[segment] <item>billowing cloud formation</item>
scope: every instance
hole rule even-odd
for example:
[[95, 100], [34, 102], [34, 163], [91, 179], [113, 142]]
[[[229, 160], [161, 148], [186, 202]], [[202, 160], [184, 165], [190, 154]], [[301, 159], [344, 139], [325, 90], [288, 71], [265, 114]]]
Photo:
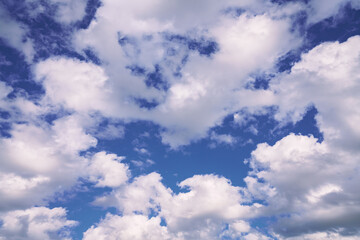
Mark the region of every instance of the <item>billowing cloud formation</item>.
[[66, 211], [62, 208], [55, 208], [51, 209], [43, 207], [36, 207], [23, 210], [12, 211], [5, 214], [1, 214], [0, 217], [2, 224], [0, 228], [0, 239], [17, 240], [27, 239], [32, 240], [42, 239], [46, 240], [55, 239], [60, 239], [64, 240], [69, 239], [69, 235], [68, 228], [76, 225], [77, 222], [66, 219]]
[[79, 175], [79, 170], [86, 166], [86, 160], [78, 155], [78, 152], [84, 150], [96, 144], [96, 140], [90, 136], [85, 134], [73, 117], [67, 117], [58, 120], [51, 126], [38, 126], [31, 124], [19, 124], [13, 125], [10, 133], [12, 137], [2, 139], [0, 143], [2, 168], [1, 171], [1, 179], [2, 185], [1, 190], [3, 197], [2, 196], [1, 208], [6, 209], [33, 205], [44, 198], [51, 196], [54, 192], [66, 190], [61, 188], [73, 185]]
[[149, 239], [153, 240], [160, 239], [177, 239], [172, 237], [171, 237], [166, 228], [166, 227], [160, 225], [161, 218], [155, 217], [149, 219], [145, 216], [141, 215], [127, 215], [122, 217], [108, 214], [104, 220], [95, 228], [93, 227], [85, 232], [84, 239], [88, 240], [103, 239], [132, 239], [136, 240]]
[[[108, 80], [108, 85], [114, 93], [108, 93], [110, 102], [105, 105], [115, 107], [111, 115], [118, 117], [127, 117], [153, 121], [166, 128], [162, 135], [163, 141], [175, 148], [205, 136], [209, 128], [220, 123], [225, 116], [244, 107], [255, 107], [265, 104], [272, 104], [271, 92], [266, 91], [245, 89], [248, 74], [261, 70], [265, 71], [271, 68], [278, 57], [300, 43], [295, 37], [296, 33], [290, 33], [291, 23], [291, 14], [295, 13], [299, 5], [293, 4], [285, 7], [287, 11], [279, 12], [276, 5], [271, 5], [270, 14], [266, 13], [255, 3], [227, 3], [234, 7], [255, 8], [254, 12], [261, 12], [257, 15], [246, 14], [236, 17], [224, 14], [226, 3], [214, 3], [209, 13], [203, 12], [205, 18], [195, 12], [195, 7], [178, 2], [171, 4], [160, 1], [156, 4], [149, 2], [141, 9], [134, 3], [124, 5], [120, 2], [106, 1], [97, 13], [96, 18], [87, 29], [78, 32], [75, 37], [75, 45], [80, 49], [92, 49], [102, 61]], [[158, 104], [153, 109], [147, 110], [136, 104], [138, 98]], [[216, 21], [209, 22], [201, 35], [190, 33], [209, 19], [210, 12]], [[190, 25], [182, 25], [187, 16], [197, 19]], [[179, 5], [188, 13], [179, 16]], [[63, 65], [65, 60], [57, 60], [54, 66]], [[48, 74], [49, 81], [53, 82], [52, 76]], [[109, 109], [100, 109], [106, 114]], [[206, 2], [198, 2], [201, 7]], [[181, 75], [176, 73], [181, 69]]]
[[[12, 3], [0, 2], [0, 43], [5, 56], [0, 58], [0, 199], [0, 239], [71, 239], [68, 228], [76, 226], [76, 221], [66, 220], [66, 209], [41, 207], [56, 202], [55, 196], [68, 192], [76, 185], [84, 185], [89, 192], [95, 188], [102, 193], [87, 200], [107, 211], [110, 207], [116, 208], [84, 232], [85, 239], [358, 239], [360, 235], [360, 194], [355, 190], [359, 188], [360, 104], [360, 36], [353, 36], [342, 42], [324, 42], [308, 50], [307, 29], [330, 17], [336, 22], [343, 11], [356, 11], [360, 6], [356, 0], [316, 1], [232, 1], [173, 1], [157, 0], [132, 2], [105, 0], [100, 3], [96, 1], [51, 0], [47, 1], [25, 0], [18, 9]], [[207, 137], [213, 148], [229, 144], [235, 149], [241, 137], [234, 132], [217, 132], [214, 127], [226, 126], [224, 119], [231, 115], [237, 127], [266, 140], [256, 124], [259, 114], [274, 119], [280, 130], [286, 124], [300, 122], [310, 106], [316, 110], [316, 126], [324, 138], [291, 133], [271, 144], [258, 142], [246, 161], [250, 168], [242, 187], [235, 186], [225, 177], [210, 173], [190, 176], [178, 184], [179, 189], [168, 188], [164, 178], [168, 172], [145, 171], [146, 167], [156, 165], [157, 149], [133, 142], [129, 149], [137, 153], [140, 160], [122, 157], [108, 151], [122, 148], [108, 143], [118, 138], [127, 138], [127, 123], [146, 121], [155, 125], [162, 143], [173, 150]], [[284, 57], [295, 58], [289, 61], [287, 71], [278, 72]], [[19, 69], [24, 64], [26, 73], [16, 74], [9, 66]], [[131, 171], [127, 161], [142, 168]], [[45, 19], [49, 26], [40, 26]], [[258, 86], [263, 77], [268, 79]]]
[[360, 100], [356, 89], [359, 89], [359, 73], [360, 37], [353, 37], [342, 43], [323, 43], [302, 56], [302, 60], [293, 66], [290, 73], [283, 76], [273, 86], [281, 97], [280, 111], [277, 117], [282, 118], [287, 116], [296, 121], [307, 106], [314, 105], [319, 111], [317, 118], [318, 125], [324, 136], [324, 141], [320, 143], [312, 137], [289, 135], [271, 147], [266, 144], [258, 145], [250, 163], [254, 170], [252, 174], [262, 181], [254, 183], [252, 176], [246, 179], [257, 195], [269, 202], [269, 211], [274, 211], [279, 214], [284, 212], [291, 215], [286, 219], [280, 219], [274, 229], [286, 236], [301, 234], [307, 231], [314, 232], [320, 232], [330, 229], [343, 235], [358, 234], [359, 204], [359, 196], [357, 192], [352, 190], [359, 184], [359, 168], [358, 146], [360, 138], [359, 128], [356, 124], [360, 115], [359, 111], [355, 107]]
[[[350, 235], [358, 235], [359, 203], [360, 195], [352, 189], [357, 188], [359, 180], [359, 160], [356, 142], [360, 140], [356, 125], [352, 125], [359, 115], [348, 102], [356, 103], [359, 99], [357, 92], [359, 63], [358, 58], [360, 54], [358, 37], [354, 37], [343, 43], [326, 43], [318, 46], [302, 56], [301, 61], [293, 66], [290, 73], [284, 73], [269, 87], [276, 92], [275, 98], [280, 98], [279, 110], [275, 117], [282, 121], [299, 121], [306, 108], [313, 104], [318, 110], [317, 120], [320, 130], [325, 134], [322, 142], [312, 136], [305, 136], [290, 134], [271, 146], [265, 143], [258, 145], [249, 162], [252, 169], [245, 180], [247, 188], [237, 188], [230, 185], [225, 179], [214, 176], [195, 176], [182, 182], [178, 186], [189, 188], [189, 192], [175, 194], [161, 185], [159, 176], [154, 174], [138, 178], [125, 188], [116, 190], [109, 195], [98, 199], [96, 204], [108, 204], [116, 207], [129, 216], [135, 213], [149, 214], [149, 207], [158, 212], [157, 217], [149, 218], [153, 221], [161, 216], [166, 223], [166, 234], [173, 234], [173, 240], [177, 237], [188, 239], [217, 239], [220, 235], [225, 236], [252, 236], [256, 239], [266, 238], [251, 228], [243, 219], [262, 216], [275, 216], [277, 220], [272, 227], [275, 236], [281, 239], [345, 239]], [[105, 220], [96, 228], [92, 228], [87, 232], [88, 236], [103, 231]], [[146, 200], [137, 207], [132, 200], [139, 196], [136, 192], [144, 194], [141, 199]], [[246, 205], [249, 199], [264, 201], [265, 205], [255, 204]], [[229, 229], [225, 230], [224, 224], [229, 224]], [[144, 214], [136, 217], [144, 219]], [[164, 235], [161, 239], [167, 239], [168, 235]], [[235, 234], [237, 228], [241, 235]], [[327, 99], [330, 94], [333, 100]], [[112, 232], [104, 235], [111, 236]]]
[[129, 173], [127, 165], [120, 163], [120, 161], [125, 157], [119, 157], [114, 154], [107, 154], [104, 152], [99, 152], [94, 155], [92, 159], [91, 163], [89, 167], [89, 180], [95, 182], [95, 186], [100, 187], [116, 187], [121, 185], [128, 180]]
[[279, 120], [288, 117], [295, 121], [299, 120], [307, 107], [313, 105], [318, 109], [319, 113], [317, 117], [318, 124], [320, 129], [324, 134], [325, 139], [334, 143], [332, 147], [344, 148], [351, 151], [358, 151], [359, 141], [360, 129], [357, 123], [359, 121], [360, 113], [356, 107], [360, 100], [357, 94], [359, 87], [359, 69], [360, 65], [359, 60], [360, 48], [359, 46], [360, 40], [359, 36], [355, 36], [340, 44], [339, 42], [321, 44], [302, 56], [302, 60], [293, 66], [291, 73], [281, 77], [271, 86], [275, 91], [279, 92], [280, 102], [279, 100], [280, 111], [276, 116]]
[[[236, 220], [241, 218], [246, 219], [256, 215], [261, 205], [256, 203], [252, 206], [242, 205], [248, 200], [243, 193], [244, 189], [233, 186], [227, 179], [213, 175], [197, 175], [183, 181], [178, 185], [184, 189], [188, 189], [188, 191], [175, 194], [161, 183], [161, 176], [155, 172], [150, 174], [138, 177], [131, 183], [116, 189], [110, 194], [97, 199], [94, 203], [104, 206], [113, 206], [120, 210], [124, 215], [122, 217], [114, 215], [108, 215], [98, 226], [94, 226], [85, 233], [85, 239], [93, 239], [97, 238], [114, 239], [120, 234], [123, 239], [144, 239], [150, 237], [152, 232], [157, 239], [218, 239], [219, 235], [250, 236], [253, 234], [261, 236], [261, 234], [252, 229], [247, 222]], [[141, 224], [141, 229], [136, 230], [134, 229], [137, 224]], [[230, 224], [230, 228], [226, 231], [224, 231], [226, 224]], [[155, 212], [155, 216], [150, 215]], [[160, 223], [163, 221], [166, 225]]]

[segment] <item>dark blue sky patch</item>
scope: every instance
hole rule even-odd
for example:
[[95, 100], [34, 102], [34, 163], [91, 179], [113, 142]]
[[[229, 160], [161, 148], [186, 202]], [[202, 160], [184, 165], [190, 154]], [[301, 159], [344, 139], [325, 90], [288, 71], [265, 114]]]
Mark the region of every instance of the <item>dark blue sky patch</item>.
[[17, 50], [9, 46], [0, 38], [0, 54], [1, 58], [0, 65], [0, 77], [2, 81], [6, 81], [10, 86], [15, 79], [20, 79], [24, 80], [29, 79], [30, 73], [30, 69], [28, 65], [25, 61], [24, 56]]
[[303, 117], [301, 121], [298, 122], [294, 125], [290, 125], [286, 127], [290, 130], [291, 128], [291, 132], [298, 134], [307, 135], [312, 135], [316, 138], [317, 138], [320, 143], [322, 142], [324, 138], [323, 133], [320, 132], [315, 118], [318, 112], [316, 108], [314, 106], [310, 106], [307, 110]]
[[57, 6], [49, 4], [47, 1], [39, 1], [38, 4], [45, 8], [45, 11], [33, 16], [31, 13], [31, 4], [27, 5], [24, 1], [3, 1], [4, 6], [5, 8], [13, 18], [28, 27], [29, 31], [26, 36], [33, 40], [35, 52], [34, 60], [35, 62], [43, 60], [53, 55], [60, 55], [85, 60], [82, 56], [74, 51], [71, 46], [71, 39], [73, 31], [76, 29], [74, 26], [61, 24], [55, 21], [53, 17], [57, 10]]
[[101, 0], [88, 0], [85, 11], [85, 15], [82, 20], [76, 23], [75, 25], [77, 28], [84, 29], [88, 28], [91, 22], [95, 17], [96, 12], [98, 8], [102, 6]]
[[299, 61], [301, 60], [301, 56], [302, 50], [300, 49], [296, 49], [298, 50], [292, 50], [287, 53], [279, 58], [276, 64], [276, 68], [278, 72], [290, 71], [294, 64]]
[[40, 118], [49, 124], [54, 124], [54, 120], [55, 122], [56, 120], [67, 116], [69, 116], [71, 115], [71, 112], [69, 112], [63, 109], [59, 109], [57, 112], [53, 112], [47, 113], [43, 115], [40, 115]]
[[29, 34], [29, 37], [34, 40], [34, 47], [36, 51], [35, 61], [45, 60], [53, 55], [60, 55], [79, 59], [84, 61], [84, 57], [74, 51], [71, 46], [71, 41], [72, 33], [73, 29], [65, 26], [58, 23], [53, 19], [47, 15], [43, 14], [39, 14], [35, 19], [30, 19], [26, 22], [29, 25], [31, 30]]
[[44, 93], [44, 90], [42, 86], [32, 80], [32, 75], [30, 70], [30, 66], [26, 63], [23, 55], [17, 50], [8, 46], [5, 42], [0, 39], [0, 56], [2, 56], [0, 63], [0, 81], [7, 82], [5, 83], [13, 88], [13, 92], [9, 96], [11, 99], [17, 95], [21, 92], [25, 91], [28, 97], [32, 99], [37, 99], [41, 98]]
[[209, 57], [213, 54], [217, 52], [219, 49], [219, 48], [218, 44], [214, 41], [210, 40], [206, 40], [202, 39], [200, 41], [198, 40], [193, 39], [188, 42], [188, 48], [191, 50], [195, 51], [195, 50], [199, 52], [200, 55], [208, 56]]
[[244, 13], [246, 12], [246, 10], [242, 8], [235, 7], [231, 7], [229, 8], [228, 8], [224, 10], [224, 14], [230, 16], [234, 18], [238, 18], [240, 16]]
[[306, 31], [306, 27], [308, 16], [307, 12], [305, 11], [301, 11], [291, 16], [292, 23], [291, 32], [296, 32], [301, 35], [303, 35]]
[[341, 9], [337, 15], [326, 19], [322, 21], [311, 26], [307, 31], [307, 48], [310, 49], [323, 42], [330, 41], [337, 41], [342, 42], [346, 41], [349, 37], [354, 36], [360, 34], [360, 10], [353, 9], [349, 3], [342, 9]]
[[[169, 84], [165, 78], [165, 77], [162, 72], [162, 67], [158, 64], [154, 65], [154, 70], [150, 72], [149, 70], [141, 66], [135, 64], [133, 65], [126, 66], [127, 69], [129, 69], [132, 75], [145, 78], [144, 79], [145, 83], [147, 87], [153, 87], [159, 90], [167, 91], [169, 87]], [[158, 103], [146, 101], [144, 101], [145, 99], [140, 98], [136, 98], [135, 100], [137, 104], [141, 104], [138, 106], [143, 106], [147, 108], [149, 107], [158, 105]]]
[[280, 4], [280, 5], [282, 4], [286, 4], [290, 2], [298, 2], [307, 3], [305, 4], [310, 3], [308, 2], [312, 0], [270, 0], [270, 2]]
[[164, 38], [168, 41], [174, 42], [186, 46], [189, 50], [193, 51], [197, 51], [200, 55], [209, 57], [219, 51], [219, 46], [217, 42], [211, 39], [208, 39], [204, 37], [202, 37], [198, 39], [193, 38], [182, 35], [177, 34], [165, 33]]
[[301, 35], [305, 36], [303, 45], [297, 49], [292, 50], [280, 57], [276, 65], [278, 71], [282, 72], [290, 70], [293, 65], [301, 59], [301, 54], [309, 51], [313, 48], [322, 43], [330, 41], [339, 41], [340, 43], [346, 41], [350, 37], [357, 35], [360, 35], [360, 10], [353, 9], [349, 3], [344, 8], [340, 10], [338, 14], [323, 20], [320, 22], [310, 26], [306, 26], [306, 13], [300, 13], [294, 17], [293, 31], [298, 31]]
[[141, 108], [144, 108], [150, 110], [158, 106], [160, 104], [154, 100], [150, 101], [144, 98], [134, 98], [135, 103]]
[[11, 116], [9, 112], [5, 111], [4, 111], [0, 109], [0, 117], [1, 119], [5, 119], [5, 120], [10, 118], [10, 116]]
[[88, 48], [89, 49], [85, 49], [84, 52], [86, 56], [87, 60], [97, 65], [101, 65], [102, 62], [101, 61], [93, 50]]
[[159, 90], [162, 90], [167, 91], [169, 87], [169, 85], [161, 71], [161, 67], [158, 64], [154, 66], [155, 68], [153, 72], [148, 73], [146, 77], [145, 82], [148, 87], [153, 87]]
[[273, 74], [257, 74], [253, 76], [253, 78], [254, 80], [248, 83], [246, 87], [248, 89], [257, 89], [255, 90], [261, 89], [265, 90], [269, 88], [269, 84], [271, 80], [275, 75]]
[[147, 71], [146, 70], [145, 68], [137, 65], [129, 65], [131, 66], [126, 66], [126, 68], [130, 70], [132, 75], [137, 76], [145, 76]]
[[11, 129], [11, 124], [8, 120], [11, 116], [12, 115], [8, 112], [1, 109], [0, 110], [0, 136], [3, 137], [7, 138], [11, 137], [11, 136], [9, 132]]
[[42, 98], [45, 93], [45, 90], [42, 85], [30, 80], [24, 80], [26, 81], [19, 80], [21, 81], [16, 81], [12, 84], [13, 90], [9, 95], [8, 97], [11, 98], [15, 98], [19, 96], [20, 95], [24, 97], [29, 100], [38, 100]]
[[10, 132], [9, 132], [11, 129], [11, 124], [8, 122], [4, 122], [0, 120], [0, 136], [3, 138], [10, 138], [11, 136]]

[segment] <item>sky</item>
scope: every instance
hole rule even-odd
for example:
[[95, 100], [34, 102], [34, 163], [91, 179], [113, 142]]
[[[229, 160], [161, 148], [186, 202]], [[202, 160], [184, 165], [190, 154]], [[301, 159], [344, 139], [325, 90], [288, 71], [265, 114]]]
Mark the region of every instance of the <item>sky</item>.
[[360, 0], [149, 0], [0, 0], [0, 240], [70, 240], [278, 240], [360, 240]]

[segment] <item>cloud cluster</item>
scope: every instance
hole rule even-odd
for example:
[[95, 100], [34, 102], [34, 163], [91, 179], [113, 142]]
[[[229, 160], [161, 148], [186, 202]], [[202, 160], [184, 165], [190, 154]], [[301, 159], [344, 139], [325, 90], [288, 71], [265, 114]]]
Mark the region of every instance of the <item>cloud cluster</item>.
[[[260, 204], [255, 204], [251, 206], [245, 204], [248, 200], [240, 187], [232, 186], [229, 180], [215, 175], [196, 175], [183, 181], [177, 185], [186, 192], [175, 193], [161, 183], [161, 176], [155, 172], [135, 178], [132, 182], [113, 190], [113, 192], [97, 199], [94, 204], [110, 207], [115, 206], [122, 215], [113, 215], [109, 214], [98, 224], [87, 230], [84, 235], [86, 240], [99, 238], [114, 239], [119, 235], [123, 239], [217, 239], [221, 236], [248, 236], [244, 238], [249, 240], [252, 235], [263, 236], [258, 239], [268, 239], [263, 235], [251, 228], [247, 222], [239, 219], [247, 219], [257, 214]], [[231, 226], [226, 230], [227, 225]]]
[[[84, 233], [84, 239], [282, 239], [356, 239], [360, 234], [360, 194], [353, 189], [359, 189], [360, 103], [360, 36], [355, 36], [344, 42], [329, 42], [320, 44], [301, 56], [288, 72], [276, 73], [275, 66], [279, 57], [300, 46], [303, 40], [294, 26], [296, 15], [305, 12], [313, 14], [306, 21], [307, 26], [334, 15], [347, 4], [358, 10], [358, 2], [348, 0], [326, 1], [292, 2], [283, 4], [267, 1], [173, 1], [157, 0], [132, 2], [104, 0], [87, 28], [75, 29], [71, 44], [79, 59], [66, 56], [51, 57], [35, 63], [30, 67], [36, 83], [42, 86], [43, 91], [35, 100], [18, 93], [8, 84], [0, 82], [0, 109], [7, 117], [0, 118], [2, 126], [0, 144], [0, 239], [69, 239], [68, 227], [75, 226], [75, 222], [66, 219], [66, 209], [60, 208], [33, 207], [44, 205], [58, 193], [62, 193], [78, 183], [80, 178], [99, 188], [112, 188], [111, 192], [96, 198], [94, 204], [104, 207], [115, 207], [119, 212], [107, 215]], [[243, 126], [257, 117], [250, 114], [266, 112], [266, 107], [276, 107], [274, 117], [280, 124], [300, 121], [310, 106], [317, 108], [316, 122], [324, 137], [323, 142], [313, 137], [291, 134], [271, 145], [264, 143], [258, 144], [247, 161], [251, 169], [243, 187], [234, 186], [224, 177], [213, 174], [193, 176], [179, 183], [180, 191], [176, 192], [163, 184], [161, 175], [155, 172], [132, 178], [129, 167], [119, 155], [95, 150], [99, 139], [112, 139], [124, 136], [124, 127], [119, 122], [146, 120], [159, 125], [162, 142], [175, 149], [208, 136], [214, 142], [234, 145], [237, 139], [230, 134], [217, 134], [210, 128], [220, 125], [226, 116], [233, 114], [236, 122]], [[32, 10], [33, 18], [53, 8], [53, 19], [62, 26], [72, 25], [84, 18], [86, 1], [54, 0], [44, 1], [26, 0], [24, 6]], [[28, 64], [33, 62], [34, 50], [26, 26], [10, 16], [6, 9], [0, 8], [0, 36], [5, 43], [21, 52]], [[273, 72], [273, 77], [268, 88], [258, 89], [251, 85], [255, 76]], [[268, 218], [272, 221], [266, 234], [252, 225], [251, 221], [258, 218]], [[144, 157], [151, 154], [144, 148], [135, 148]], [[261, 134], [253, 125], [251, 131], [255, 134]], [[86, 57], [91, 52], [98, 61]]]
[[[315, 106], [318, 111], [317, 120], [319, 129], [323, 132], [325, 139], [321, 142], [312, 136], [290, 134], [271, 146], [266, 143], [259, 144], [248, 161], [252, 170], [245, 179], [246, 188], [233, 187], [226, 179], [212, 175], [204, 175], [194, 176], [180, 183], [179, 187], [186, 187], [189, 191], [176, 194], [162, 185], [160, 176], [155, 173], [137, 178], [131, 183], [115, 190], [109, 195], [97, 199], [96, 203], [105, 206], [115, 206], [124, 216], [111, 215], [85, 233], [87, 237], [103, 235], [111, 237], [114, 232], [124, 230], [116, 228], [109, 232], [106, 223], [111, 218], [124, 220], [127, 216], [157, 223], [155, 230], [162, 233], [161, 239], [200, 239], [217, 239], [221, 236], [242, 237], [246, 239], [264, 239], [268, 238], [250, 227], [245, 220], [262, 216], [266, 217], [271, 216], [277, 220], [271, 225], [272, 238], [287, 239], [355, 239], [359, 234], [360, 196], [354, 189], [358, 189], [359, 177], [359, 160], [357, 147], [360, 136], [356, 123], [360, 113], [354, 107], [359, 100], [357, 92], [359, 83], [359, 72], [360, 41], [359, 37], [354, 37], [343, 43], [324, 43], [302, 55], [302, 59], [292, 67], [290, 72], [281, 74], [270, 84], [270, 90], [274, 92], [279, 109], [275, 117], [280, 121], [299, 121], [309, 106]], [[263, 204], [254, 203], [255, 199]], [[136, 198], [144, 200], [135, 202]], [[161, 224], [161, 218], [166, 225]]]
[[[163, 127], [162, 138], [163, 142], [175, 148], [206, 136], [208, 129], [219, 124], [225, 116], [244, 107], [254, 107], [273, 104], [272, 93], [267, 91], [245, 89], [249, 74], [271, 69], [277, 58], [302, 42], [296, 39], [297, 33], [289, 31], [292, 23], [291, 17], [298, 10], [299, 5], [288, 3], [281, 12], [278, 5], [270, 5], [268, 14], [258, 2], [224, 2], [211, 4], [203, 2], [196, 3], [198, 7], [204, 7], [210, 12], [202, 12], [201, 16], [192, 5], [177, 1], [171, 4], [161, 1], [150, 2], [140, 8], [134, 3], [125, 5], [121, 2], [105, 1], [89, 28], [79, 31], [73, 39], [79, 51], [89, 49], [101, 59], [103, 68], [108, 78], [107, 84], [113, 92], [108, 93], [109, 99], [105, 106], [115, 106], [111, 116], [122, 118], [131, 118], [153, 121]], [[225, 11], [230, 11], [229, 6], [235, 9], [242, 7], [250, 11], [235, 17]], [[145, 109], [135, 100], [140, 99], [157, 104], [151, 109]], [[109, 113], [108, 109], [98, 109], [105, 114]], [[179, 9], [184, 9], [185, 14], [180, 14]], [[96, 99], [97, 95], [91, 96], [92, 90], [88, 96]], [[192, 22], [185, 25], [185, 19]], [[65, 60], [57, 60], [60, 64]]]
[[[359, 86], [359, 74], [360, 38], [356, 36], [349, 39], [343, 43], [334, 42], [321, 44], [302, 56], [302, 60], [293, 66], [290, 73], [283, 74], [270, 86], [277, 93], [280, 100], [278, 113], [275, 117], [282, 120], [287, 119], [298, 121], [308, 106], [313, 105], [318, 111], [316, 118], [320, 130], [324, 136], [324, 141], [320, 142], [312, 136], [300, 136], [291, 134], [270, 147], [267, 143], [259, 144], [257, 148], [252, 154], [250, 166], [254, 169], [245, 180], [250, 191], [255, 197], [265, 200], [268, 204], [265, 213], [273, 215], [287, 214], [287, 217], [279, 217], [278, 223], [274, 225], [274, 231], [285, 237], [304, 234], [308, 232], [318, 233], [318, 237], [340, 239], [344, 236], [359, 234], [359, 204], [360, 196], [354, 189], [358, 188], [359, 178], [359, 148], [360, 132], [357, 124], [360, 113], [355, 106], [359, 104], [360, 99], [357, 93]], [[332, 233], [322, 233], [331, 230]]]

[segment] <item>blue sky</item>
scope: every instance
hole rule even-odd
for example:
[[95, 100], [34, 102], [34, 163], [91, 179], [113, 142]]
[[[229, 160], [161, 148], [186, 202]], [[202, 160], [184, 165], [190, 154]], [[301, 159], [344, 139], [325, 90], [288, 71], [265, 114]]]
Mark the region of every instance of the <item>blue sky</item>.
[[360, 3], [356, 0], [332, 0], [282, 1], [258, 0], [194, 1], [136, 0], [132, 1], [98, 0], [2, 0], [0, 6], [0, 198], [0, 239], [119, 239], [124, 240], [161, 239], [191, 240], [230, 239], [260, 240], [267, 239], [360, 239], [360, 169], [360, 108]]

